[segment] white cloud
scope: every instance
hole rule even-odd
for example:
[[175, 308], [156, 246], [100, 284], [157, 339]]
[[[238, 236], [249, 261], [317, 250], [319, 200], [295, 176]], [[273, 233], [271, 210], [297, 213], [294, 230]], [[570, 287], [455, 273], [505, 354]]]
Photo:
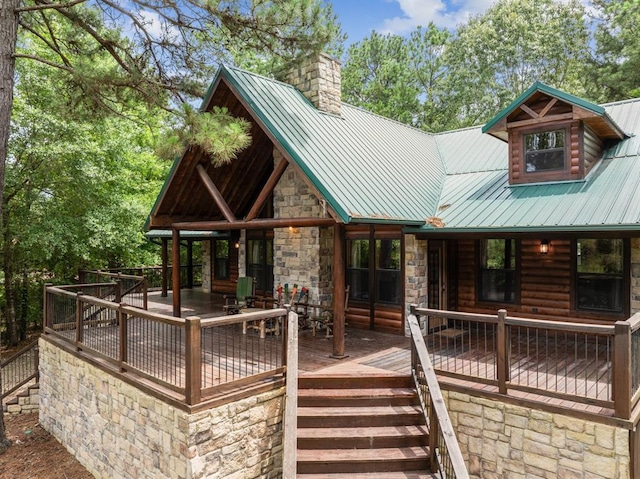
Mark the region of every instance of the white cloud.
[[493, 4], [495, 0], [392, 0], [398, 3], [404, 15], [386, 19], [379, 29], [383, 33], [405, 34], [419, 25], [425, 26], [432, 21], [439, 27], [453, 28], [457, 25], [467, 20], [471, 15], [483, 12]]
[[[497, 1], [495, 0], [386, 0], [397, 3], [404, 15], [386, 19], [377, 30], [382, 33], [405, 34], [420, 25], [425, 26], [432, 21], [439, 27], [451, 29], [468, 20], [470, 16], [483, 13]], [[595, 14], [594, 9], [589, 0], [579, 0], [585, 7], [588, 13]], [[571, 0], [558, 0], [567, 3]]]
[[162, 37], [164, 33], [163, 22], [157, 12], [146, 10], [139, 10], [138, 13], [138, 17], [141, 23], [145, 25], [145, 28], [150, 35], [154, 38], [158, 39]]

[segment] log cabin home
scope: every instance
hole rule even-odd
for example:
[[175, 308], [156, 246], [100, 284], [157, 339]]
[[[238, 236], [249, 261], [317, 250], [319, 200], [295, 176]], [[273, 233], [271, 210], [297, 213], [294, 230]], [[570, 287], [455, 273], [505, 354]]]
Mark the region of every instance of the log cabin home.
[[[45, 288], [44, 334], [40, 342], [40, 422], [100, 477], [223, 477], [410, 477], [523, 477], [640, 478], [640, 266], [640, 99], [599, 106], [537, 82], [484, 126], [431, 134], [341, 103], [339, 62], [322, 55], [292, 72], [284, 83], [231, 67], [221, 67], [203, 103], [203, 112], [219, 106], [251, 123], [252, 144], [227, 165], [215, 166], [201, 149], [192, 147], [176, 160], [146, 224], [149, 235], [161, 238], [166, 295], [170, 242], [173, 316], [147, 311], [146, 287], [139, 307], [132, 307], [133, 287], [97, 283]], [[235, 315], [183, 316], [181, 281], [181, 242], [186, 241], [189, 264], [194, 240], [201, 242], [203, 293], [233, 294], [239, 277], [255, 277], [258, 295], [274, 296], [278, 284], [308, 288], [311, 302], [333, 305], [333, 343], [301, 333], [298, 347], [297, 316], [282, 308]], [[285, 335], [246, 334], [246, 322], [287, 317]], [[376, 336], [381, 353], [344, 361], [346, 323], [351, 344], [367, 345]], [[329, 348], [341, 372], [312, 363], [328, 364]], [[320, 361], [310, 353], [320, 343], [328, 345]]]
[[[494, 314], [504, 307], [511, 315], [567, 321], [612, 323], [640, 310], [640, 162], [639, 157], [640, 101], [633, 100], [600, 106], [537, 82], [484, 126], [430, 134], [340, 102], [339, 62], [322, 55], [317, 63], [297, 68], [285, 84], [231, 67], [221, 67], [201, 108], [223, 107], [251, 123], [252, 144], [229, 165], [214, 168], [204, 152], [192, 147], [175, 164], [149, 218], [147, 229], [172, 229], [177, 238], [181, 231], [212, 231], [219, 236], [204, 242], [204, 290], [214, 292], [232, 292], [237, 276], [255, 276], [259, 294], [273, 295], [276, 284], [298, 284], [309, 288], [311, 301], [331, 304], [333, 296], [350, 287], [349, 306], [344, 319], [350, 326], [403, 334], [410, 303], [435, 309]], [[335, 355], [344, 354], [342, 344], [335, 344]]]

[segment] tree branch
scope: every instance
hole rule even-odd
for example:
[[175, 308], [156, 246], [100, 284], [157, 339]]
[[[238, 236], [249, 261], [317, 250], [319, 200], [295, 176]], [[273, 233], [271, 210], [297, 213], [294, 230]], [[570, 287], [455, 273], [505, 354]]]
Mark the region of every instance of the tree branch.
[[70, 8], [78, 4], [85, 3], [87, 0], [74, 0], [69, 2], [60, 4], [53, 3], [45, 4], [41, 4], [16, 8], [14, 11], [18, 13], [50, 9]]
[[64, 65], [56, 63], [34, 55], [25, 54], [19, 53], [15, 53], [13, 58], [22, 58], [34, 60], [52, 67], [60, 69], [68, 72], [73, 74], [74, 70], [73, 69]]

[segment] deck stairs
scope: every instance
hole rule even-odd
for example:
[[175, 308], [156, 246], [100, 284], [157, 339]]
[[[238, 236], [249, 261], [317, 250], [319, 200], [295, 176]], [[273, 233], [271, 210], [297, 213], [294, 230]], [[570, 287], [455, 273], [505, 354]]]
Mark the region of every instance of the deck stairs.
[[297, 432], [297, 479], [325, 479], [347, 477], [351, 479], [412, 479], [435, 478], [440, 476], [428, 472], [428, 436], [424, 418], [410, 376], [310, 376], [299, 377]]

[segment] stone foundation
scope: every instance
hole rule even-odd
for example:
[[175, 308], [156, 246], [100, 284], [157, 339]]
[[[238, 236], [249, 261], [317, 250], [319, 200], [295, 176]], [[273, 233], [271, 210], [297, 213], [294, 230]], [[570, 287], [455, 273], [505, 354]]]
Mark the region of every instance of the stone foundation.
[[162, 478], [183, 479], [224, 478], [241, 479], [282, 477], [282, 410], [284, 398], [284, 388], [261, 394], [197, 413], [190, 414], [147, 394], [41, 338], [40, 343], [40, 423], [52, 434], [97, 478]]
[[471, 477], [487, 479], [561, 478], [566, 479], [630, 479], [630, 435], [627, 429], [602, 424], [591, 421], [490, 400], [450, 391], [442, 391], [466, 463]]

